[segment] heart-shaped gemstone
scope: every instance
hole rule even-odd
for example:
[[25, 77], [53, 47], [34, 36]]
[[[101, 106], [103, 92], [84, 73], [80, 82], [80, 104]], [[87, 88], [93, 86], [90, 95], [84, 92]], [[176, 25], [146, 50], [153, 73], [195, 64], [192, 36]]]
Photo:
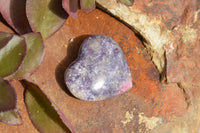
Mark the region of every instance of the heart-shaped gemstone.
[[95, 101], [104, 100], [120, 94], [126, 91], [132, 87], [132, 80], [130, 70], [127, 63], [122, 50], [118, 44], [111, 38], [107, 36], [101, 35], [95, 35], [87, 38], [83, 43], [80, 50], [79, 58], [69, 67], [65, 73], [65, 81], [68, 88], [73, 95], [78, 98], [83, 100], [90, 101]]

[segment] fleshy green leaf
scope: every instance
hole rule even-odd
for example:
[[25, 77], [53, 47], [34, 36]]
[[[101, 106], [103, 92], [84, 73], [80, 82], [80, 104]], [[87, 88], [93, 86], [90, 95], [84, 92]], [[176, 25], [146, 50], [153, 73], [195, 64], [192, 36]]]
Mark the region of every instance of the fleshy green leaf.
[[0, 112], [2, 112], [12, 110], [16, 108], [16, 100], [17, 100], [15, 91], [11, 84], [7, 81], [0, 78]]
[[25, 10], [25, 6], [26, 0], [0, 0], [0, 11], [2, 15], [7, 22], [17, 33], [22, 34], [26, 33], [31, 31], [31, 29], [26, 16]]
[[95, 0], [80, 0], [81, 9], [86, 11], [90, 11], [94, 9], [95, 7]]
[[27, 55], [26, 55], [23, 63], [19, 70], [16, 73], [10, 77], [9, 78], [9, 79], [18, 78], [24, 78], [30, 76], [30, 74], [34, 72], [39, 65], [40, 65], [44, 55], [44, 46], [42, 38], [40, 33], [28, 33], [30, 34], [25, 34], [23, 37], [25, 38], [27, 46]]
[[62, 0], [62, 5], [66, 12], [73, 18], [77, 18], [78, 16], [78, 0]]
[[13, 35], [8, 33], [0, 32], [0, 49], [4, 47], [9, 41], [13, 36]]
[[20, 116], [19, 112], [16, 108], [16, 104], [17, 100], [15, 91], [12, 85], [7, 81], [0, 78], [0, 121], [6, 123], [6, 124], [17, 125], [22, 124], [21, 116]]
[[0, 121], [5, 123], [8, 124], [13, 125], [17, 125], [22, 124], [22, 120], [18, 110], [16, 109], [14, 110], [4, 112], [0, 112]]
[[62, 113], [51, 101], [40, 89], [38, 86], [25, 80], [24, 80], [22, 81], [21, 81], [24, 87], [26, 88], [25, 93], [25, 101], [27, 109], [29, 113], [29, 116], [32, 121], [32, 122], [34, 125], [40, 132], [45, 133], [60, 133], [73, 132], [73, 130], [70, 124], [67, 119], [66, 119]]
[[132, 6], [134, 1], [135, 0], [119, 0], [120, 2], [128, 6]]
[[62, 7], [62, 1], [60, 0], [27, 0], [26, 5], [26, 11], [29, 22], [33, 31], [36, 32], [41, 32], [42, 35], [44, 39], [45, 39], [58, 30], [64, 23], [67, 17], [67, 15], [63, 8]]
[[17, 71], [21, 65], [23, 61], [26, 54], [26, 44], [24, 38], [19, 37], [17, 36], [13, 36], [13, 38], [1, 49], [0, 50], [0, 77], [5, 77], [10, 75]]

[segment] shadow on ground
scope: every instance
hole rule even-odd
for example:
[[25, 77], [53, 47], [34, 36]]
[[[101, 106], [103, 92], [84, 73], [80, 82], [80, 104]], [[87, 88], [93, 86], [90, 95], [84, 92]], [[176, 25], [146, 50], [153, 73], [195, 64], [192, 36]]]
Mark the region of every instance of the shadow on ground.
[[83, 41], [88, 37], [90, 36], [88, 35], [83, 35], [73, 39], [73, 41], [69, 42], [68, 46], [67, 47], [67, 54], [65, 58], [57, 65], [55, 73], [56, 80], [62, 90], [63, 90], [69, 95], [73, 97], [74, 97], [70, 92], [67, 87], [65, 83], [64, 76], [64, 74], [67, 68], [69, 67], [72, 62], [76, 60], [78, 56], [79, 50]]

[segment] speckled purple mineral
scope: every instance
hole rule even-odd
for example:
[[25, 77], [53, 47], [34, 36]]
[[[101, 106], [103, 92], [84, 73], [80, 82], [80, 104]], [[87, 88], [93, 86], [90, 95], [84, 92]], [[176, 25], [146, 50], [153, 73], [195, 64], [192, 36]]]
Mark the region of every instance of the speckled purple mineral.
[[130, 70], [128, 66], [122, 50], [118, 44], [111, 38], [107, 36], [101, 35], [95, 35], [89, 37], [84, 41], [80, 50], [79, 58], [68, 68], [65, 74], [65, 81], [68, 88], [73, 95], [78, 98], [83, 100], [90, 101], [95, 101], [104, 100], [120, 94], [132, 88], [132, 80]]

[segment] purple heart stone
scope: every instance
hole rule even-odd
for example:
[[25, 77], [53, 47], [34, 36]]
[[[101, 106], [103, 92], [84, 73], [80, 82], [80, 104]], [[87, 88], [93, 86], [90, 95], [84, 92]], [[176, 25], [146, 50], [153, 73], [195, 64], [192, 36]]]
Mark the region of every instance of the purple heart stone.
[[127, 63], [122, 50], [118, 44], [111, 38], [107, 36], [101, 35], [95, 35], [89, 37], [84, 41], [80, 50], [79, 58], [69, 67], [65, 73], [65, 81], [68, 88], [73, 95], [78, 98], [83, 100], [90, 101], [95, 101], [104, 100], [120, 94], [132, 88], [132, 80], [130, 70]]

